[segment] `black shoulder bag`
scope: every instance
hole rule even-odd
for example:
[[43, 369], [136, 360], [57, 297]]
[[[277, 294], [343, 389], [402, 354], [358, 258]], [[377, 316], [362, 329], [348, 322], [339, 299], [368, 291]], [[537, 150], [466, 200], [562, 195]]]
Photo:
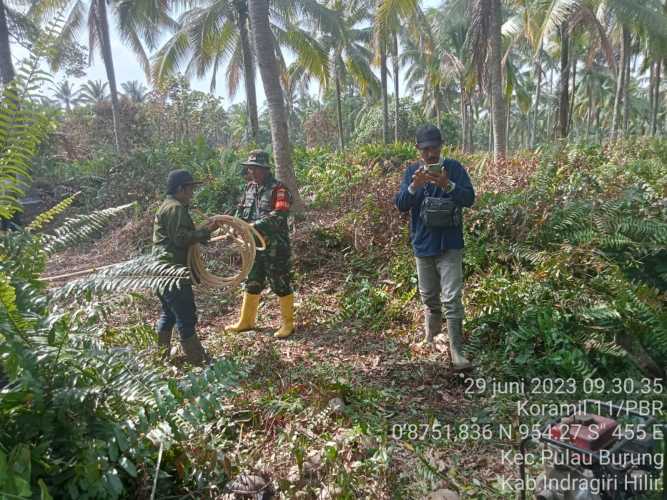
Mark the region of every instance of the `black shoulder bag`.
[[420, 212], [420, 216], [422, 221], [426, 227], [437, 228], [458, 227], [462, 225], [462, 210], [454, 201], [451, 197], [444, 198], [436, 197], [425, 197], [421, 205]]
[[431, 228], [439, 228], [458, 227], [462, 226], [462, 209], [454, 201], [452, 197], [434, 197], [426, 196], [423, 201], [420, 208], [420, 217], [425, 226]]

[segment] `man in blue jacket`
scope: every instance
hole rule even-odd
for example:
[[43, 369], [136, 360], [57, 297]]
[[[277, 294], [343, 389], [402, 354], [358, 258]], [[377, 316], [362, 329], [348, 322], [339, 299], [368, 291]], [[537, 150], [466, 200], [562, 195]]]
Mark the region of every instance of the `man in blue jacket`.
[[462, 353], [463, 339], [462, 327], [464, 315], [462, 299], [463, 283], [463, 233], [461, 220], [461, 208], [473, 206], [475, 195], [471, 181], [464, 167], [455, 160], [441, 158], [442, 137], [439, 129], [432, 125], [424, 125], [417, 130], [416, 140], [421, 160], [408, 166], [395, 201], [397, 208], [403, 212], [411, 211], [410, 235], [417, 266], [419, 291], [425, 310], [425, 342], [432, 344], [435, 336], [441, 333], [443, 308], [445, 314], [453, 368], [459, 370], [469, 369], [471, 365]]

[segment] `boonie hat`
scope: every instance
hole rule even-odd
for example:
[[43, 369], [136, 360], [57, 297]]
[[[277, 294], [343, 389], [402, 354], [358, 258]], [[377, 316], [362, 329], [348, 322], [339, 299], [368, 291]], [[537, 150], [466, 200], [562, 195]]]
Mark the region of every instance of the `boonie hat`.
[[441, 146], [443, 142], [441, 134], [439, 128], [431, 124], [427, 124], [429, 125], [424, 125], [418, 128], [416, 132], [416, 139], [417, 147], [420, 149], [437, 146]]
[[250, 152], [250, 153], [247, 161], [241, 163], [241, 165], [246, 166], [252, 166], [265, 168], [270, 170], [269, 155], [265, 151], [261, 150], [254, 150]]

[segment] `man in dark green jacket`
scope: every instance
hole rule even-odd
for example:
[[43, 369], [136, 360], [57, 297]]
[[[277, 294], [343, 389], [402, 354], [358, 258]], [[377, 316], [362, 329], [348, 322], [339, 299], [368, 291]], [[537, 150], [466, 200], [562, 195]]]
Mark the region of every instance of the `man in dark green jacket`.
[[252, 224], [265, 239], [267, 244], [266, 250], [258, 252], [252, 269], [245, 283], [245, 291], [240, 320], [226, 329], [236, 332], [252, 330], [255, 326], [260, 297], [268, 281], [271, 289], [279, 298], [282, 320], [281, 328], [273, 336], [277, 338], [286, 338], [294, 332], [294, 298], [291, 283], [290, 270], [290, 260], [291, 254], [288, 225], [287, 220], [291, 203], [291, 196], [286, 186], [275, 179], [271, 173], [268, 154], [260, 149], [251, 152], [247, 161], [241, 164], [249, 170], [253, 180], [247, 184], [242, 198], [235, 215]]
[[[162, 250], [171, 263], [187, 267], [187, 257], [188, 249], [192, 244], [208, 241], [216, 223], [211, 222], [200, 228], [196, 228], [188, 211], [188, 206], [193, 196], [194, 186], [201, 183], [194, 180], [191, 174], [185, 170], [170, 171], [167, 181], [167, 196], [155, 215], [153, 238], [154, 250]], [[175, 287], [157, 294], [163, 307], [157, 326], [159, 347], [167, 357], [170, 350], [173, 326], [176, 325], [180, 335], [181, 343], [188, 360], [194, 364], [201, 364], [209, 359], [200, 342], [195, 330], [197, 321], [196, 308], [191, 281], [181, 284], [180, 288]]]

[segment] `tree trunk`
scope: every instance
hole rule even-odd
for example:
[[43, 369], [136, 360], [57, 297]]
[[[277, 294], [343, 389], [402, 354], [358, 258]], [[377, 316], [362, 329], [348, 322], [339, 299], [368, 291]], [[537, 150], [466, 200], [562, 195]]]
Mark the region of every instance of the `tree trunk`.
[[280, 71], [275, 55], [275, 50], [273, 38], [269, 23], [269, 5], [268, 0], [248, 0], [249, 13], [254, 44], [259, 68], [268, 105], [274, 157], [276, 164], [276, 177], [288, 187], [293, 197], [293, 208], [295, 213], [302, 213], [305, 208], [299, 194], [292, 163], [292, 156], [280, 77]]
[[654, 98], [653, 99], [654, 103], [652, 111], [651, 122], [651, 135], [656, 137], [657, 133], [657, 119], [659, 111], [660, 103], [660, 88], [661, 82], [662, 62], [657, 60], [656, 66]]
[[459, 112], [461, 117], [461, 129], [460, 144], [462, 151], [466, 152], [466, 136], [467, 132], [466, 127], [467, 123], [467, 119], [465, 102], [463, 86], [461, 86], [460, 99], [460, 108]]
[[441, 127], [441, 106], [440, 108], [441, 102], [440, 89], [439, 84], [435, 86], [434, 90], [435, 106], [437, 127]]
[[489, 124], [488, 131], [489, 131], [488, 140], [488, 152], [493, 152], [494, 148], [494, 143], [493, 120], [493, 99], [489, 88], [488, 96], [489, 94], [489, 108], [488, 112], [489, 120], [488, 119]]
[[344, 132], [342, 116], [341, 92], [340, 85], [340, 79], [338, 74], [336, 71], [335, 82], [336, 98], [337, 118], [337, 122], [339, 139], [339, 143], [340, 151], [344, 151]]
[[393, 32], [393, 63], [395, 104], [394, 131], [394, 139], [397, 144], [400, 136], [399, 127], [399, 114], [400, 110], [399, 85], [399, 71], [400, 73], [399, 62], [398, 37], [396, 31]]
[[238, 23], [243, 63], [244, 77], [244, 82], [246, 97], [247, 108], [250, 130], [250, 137], [256, 145], [258, 142], [258, 114], [255, 82], [254, 59], [252, 49], [248, 33], [248, 17], [247, 4], [244, 2], [236, 2], [235, 5], [238, 11], [239, 17]]
[[97, 0], [97, 8], [96, 25], [98, 32], [100, 46], [110, 89], [113, 129], [116, 151], [120, 151], [119, 108], [118, 95], [111, 47], [109, 25], [105, 0]]
[[560, 88], [559, 103], [559, 138], [567, 138], [568, 132], [569, 96], [569, 50], [569, 43], [568, 22], [564, 21], [560, 26], [561, 44], [560, 71], [560, 80], [559, 84]]
[[624, 135], [627, 135], [629, 120], [630, 109], [629, 104], [629, 93], [631, 70], [631, 57], [628, 55], [627, 62], [625, 80], [623, 100], [623, 129]]
[[[647, 121], [649, 129], [649, 135], [652, 128], [652, 119], [654, 107], [655, 87], [655, 78], [656, 61], [652, 61], [650, 65], [649, 88], [649, 110], [648, 117]], [[648, 53], [645, 57], [649, 57]]]
[[502, 56], [501, 35], [501, 9], [500, 0], [490, 0], [490, 7], [489, 12], [490, 16], [489, 23], [490, 38], [489, 45], [489, 70], [490, 74], [493, 115], [494, 157], [497, 160], [506, 158], [506, 119], [505, 115], [506, 107], [503, 97], [503, 91], [501, 65]]
[[512, 99], [510, 96], [507, 103], [506, 129], [506, 151], [510, 152], [510, 147], [511, 125], [511, 107]]
[[[549, 104], [547, 112], [546, 133], [546, 138], [552, 138], [554, 134], [552, 133], [555, 129], [554, 121], [554, 117], [555, 111], [553, 106]], [[549, 71], [550, 82], [549, 83], [549, 96], [554, 96], [554, 77], [555, 69], [551, 68]]]
[[569, 105], [569, 109], [568, 130], [572, 132], [573, 126], [573, 122], [574, 106], [576, 97], [577, 83], [576, 79], [577, 71], [577, 60], [576, 53], [572, 49], [571, 66], [572, 74], [572, 78], [571, 95]]
[[593, 114], [592, 79], [590, 75], [589, 76], [587, 83], [587, 117], [586, 139], [588, 142], [592, 126]]
[[539, 121], [539, 104], [541, 95], [542, 73], [541, 61], [542, 51], [542, 47], [540, 47], [535, 65], [535, 70], [537, 74], [537, 83], [533, 116], [533, 121], [530, 133], [529, 145], [530, 149], [534, 148], [536, 140]]
[[598, 106], [595, 110], [595, 112], [596, 134], [598, 138], [598, 142], [601, 142], [602, 138], [601, 124], [600, 115], [600, 107]]
[[468, 131], [469, 135], [468, 137], [469, 151], [470, 153], [474, 152], [475, 147], [473, 138], [473, 134], [476, 120], [478, 118], [477, 113], [477, 105], [475, 100], [475, 106], [473, 106], [473, 97], [469, 97], [470, 113], [468, 124]]
[[383, 144], [389, 144], [389, 126], [388, 103], [387, 64], [387, 57], [386, 44], [383, 38], [380, 42], [380, 63], [382, 100], [383, 110]]
[[466, 118], [465, 123], [464, 150], [465, 152], [470, 153], [472, 150], [472, 136], [473, 112], [471, 98], [469, 94], [465, 93], [464, 95], [465, 99], [465, 114]]
[[610, 139], [614, 140], [618, 137], [618, 133], [622, 109], [622, 98], [625, 92], [625, 72], [626, 62], [629, 50], [630, 34], [628, 29], [624, 24], [622, 27], [622, 34], [620, 58], [617, 75], [617, 83], [611, 127]]
[[8, 26], [6, 16], [4, 1], [0, 0], [0, 83], [6, 85], [15, 78], [15, 73], [12, 60], [10, 43], [9, 38]]

